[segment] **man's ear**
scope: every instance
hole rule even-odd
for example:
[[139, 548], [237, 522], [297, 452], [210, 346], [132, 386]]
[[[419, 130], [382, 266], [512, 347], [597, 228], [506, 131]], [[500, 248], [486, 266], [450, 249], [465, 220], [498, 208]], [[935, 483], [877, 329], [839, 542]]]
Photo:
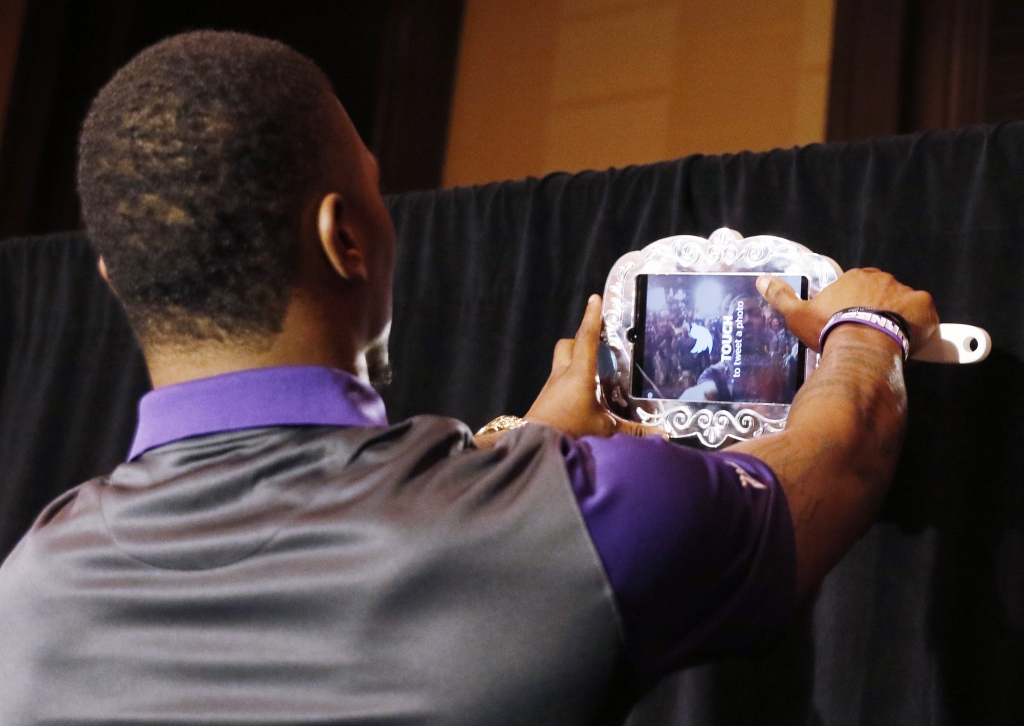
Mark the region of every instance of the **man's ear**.
[[360, 279], [365, 280], [368, 276], [365, 258], [354, 237], [351, 227], [348, 223], [343, 198], [337, 193], [330, 193], [323, 198], [318, 212], [318, 228], [320, 243], [331, 265], [342, 278], [348, 280]]

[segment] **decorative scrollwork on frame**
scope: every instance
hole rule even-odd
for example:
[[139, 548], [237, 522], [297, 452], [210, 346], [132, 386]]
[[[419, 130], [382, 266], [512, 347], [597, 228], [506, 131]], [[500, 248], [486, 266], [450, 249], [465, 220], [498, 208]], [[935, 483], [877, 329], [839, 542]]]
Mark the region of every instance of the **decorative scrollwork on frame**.
[[742, 409], [736, 412], [725, 409], [697, 409], [683, 404], [681, 407], [651, 413], [641, 408], [636, 409], [637, 418], [643, 423], [660, 427], [672, 436], [678, 438], [695, 435], [704, 446], [716, 448], [722, 445], [728, 436], [743, 440], [781, 431], [785, 428], [786, 418], [777, 419], [771, 418], [751, 409]]
[[670, 245], [655, 246], [647, 255], [647, 261], [660, 257], [670, 256], [680, 265], [685, 268], [691, 268], [701, 264], [734, 266], [739, 265], [752, 266], [764, 265], [777, 259], [792, 259], [803, 253], [798, 246], [782, 239], [765, 236], [744, 239], [738, 233], [728, 229], [719, 229], [706, 240], [699, 238], [684, 236], [673, 239]]
[[[602, 314], [604, 323], [602, 399], [615, 414], [652, 424], [674, 437], [697, 437], [703, 447], [718, 448], [732, 438], [743, 440], [783, 430], [790, 406], [784, 404], [718, 401], [705, 404], [668, 399], [642, 400], [632, 397], [632, 366], [636, 300], [638, 275], [708, 274], [771, 274], [806, 278], [806, 293], [812, 298], [828, 285], [836, 281], [841, 270], [835, 262], [795, 242], [772, 235], [758, 235], [745, 238], [733, 229], [720, 228], [707, 238], [691, 235], [678, 235], [660, 239], [620, 257], [606, 279]], [[808, 350], [803, 369], [804, 377], [813, 372], [818, 362], [818, 355]]]

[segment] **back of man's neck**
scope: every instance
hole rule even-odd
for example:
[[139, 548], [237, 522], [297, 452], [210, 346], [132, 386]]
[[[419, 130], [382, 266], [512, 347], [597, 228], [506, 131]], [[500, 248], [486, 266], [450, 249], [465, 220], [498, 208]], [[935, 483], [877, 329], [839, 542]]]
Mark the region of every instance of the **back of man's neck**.
[[197, 341], [190, 343], [165, 344], [146, 347], [145, 356], [154, 388], [246, 370], [279, 366], [321, 366], [335, 368], [356, 375], [360, 373], [354, 356], [337, 355], [337, 351], [320, 349], [316, 346], [284, 346], [271, 344], [265, 347], [206, 341]]

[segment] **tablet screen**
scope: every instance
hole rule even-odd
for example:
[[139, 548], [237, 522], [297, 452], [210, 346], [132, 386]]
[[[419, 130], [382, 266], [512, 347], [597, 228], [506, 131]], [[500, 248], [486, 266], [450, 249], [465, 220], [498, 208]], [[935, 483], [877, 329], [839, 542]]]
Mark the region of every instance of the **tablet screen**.
[[[805, 348], [787, 328], [783, 316], [772, 308], [755, 288], [756, 273], [637, 275], [636, 320], [633, 331], [634, 351], [631, 392], [634, 398], [790, 404], [803, 379]], [[799, 276], [778, 276], [793, 287], [803, 299], [807, 298], [807, 279]]]

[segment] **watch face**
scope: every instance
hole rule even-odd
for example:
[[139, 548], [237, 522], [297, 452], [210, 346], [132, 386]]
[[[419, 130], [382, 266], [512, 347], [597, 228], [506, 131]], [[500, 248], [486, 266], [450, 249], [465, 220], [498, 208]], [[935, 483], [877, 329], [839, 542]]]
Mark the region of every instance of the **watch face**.
[[[755, 289], [756, 273], [687, 273], [638, 275], [631, 393], [635, 398], [668, 400], [790, 404], [803, 379], [804, 348], [788, 329], [783, 318]], [[806, 277], [779, 276], [799, 293], [806, 299]]]

